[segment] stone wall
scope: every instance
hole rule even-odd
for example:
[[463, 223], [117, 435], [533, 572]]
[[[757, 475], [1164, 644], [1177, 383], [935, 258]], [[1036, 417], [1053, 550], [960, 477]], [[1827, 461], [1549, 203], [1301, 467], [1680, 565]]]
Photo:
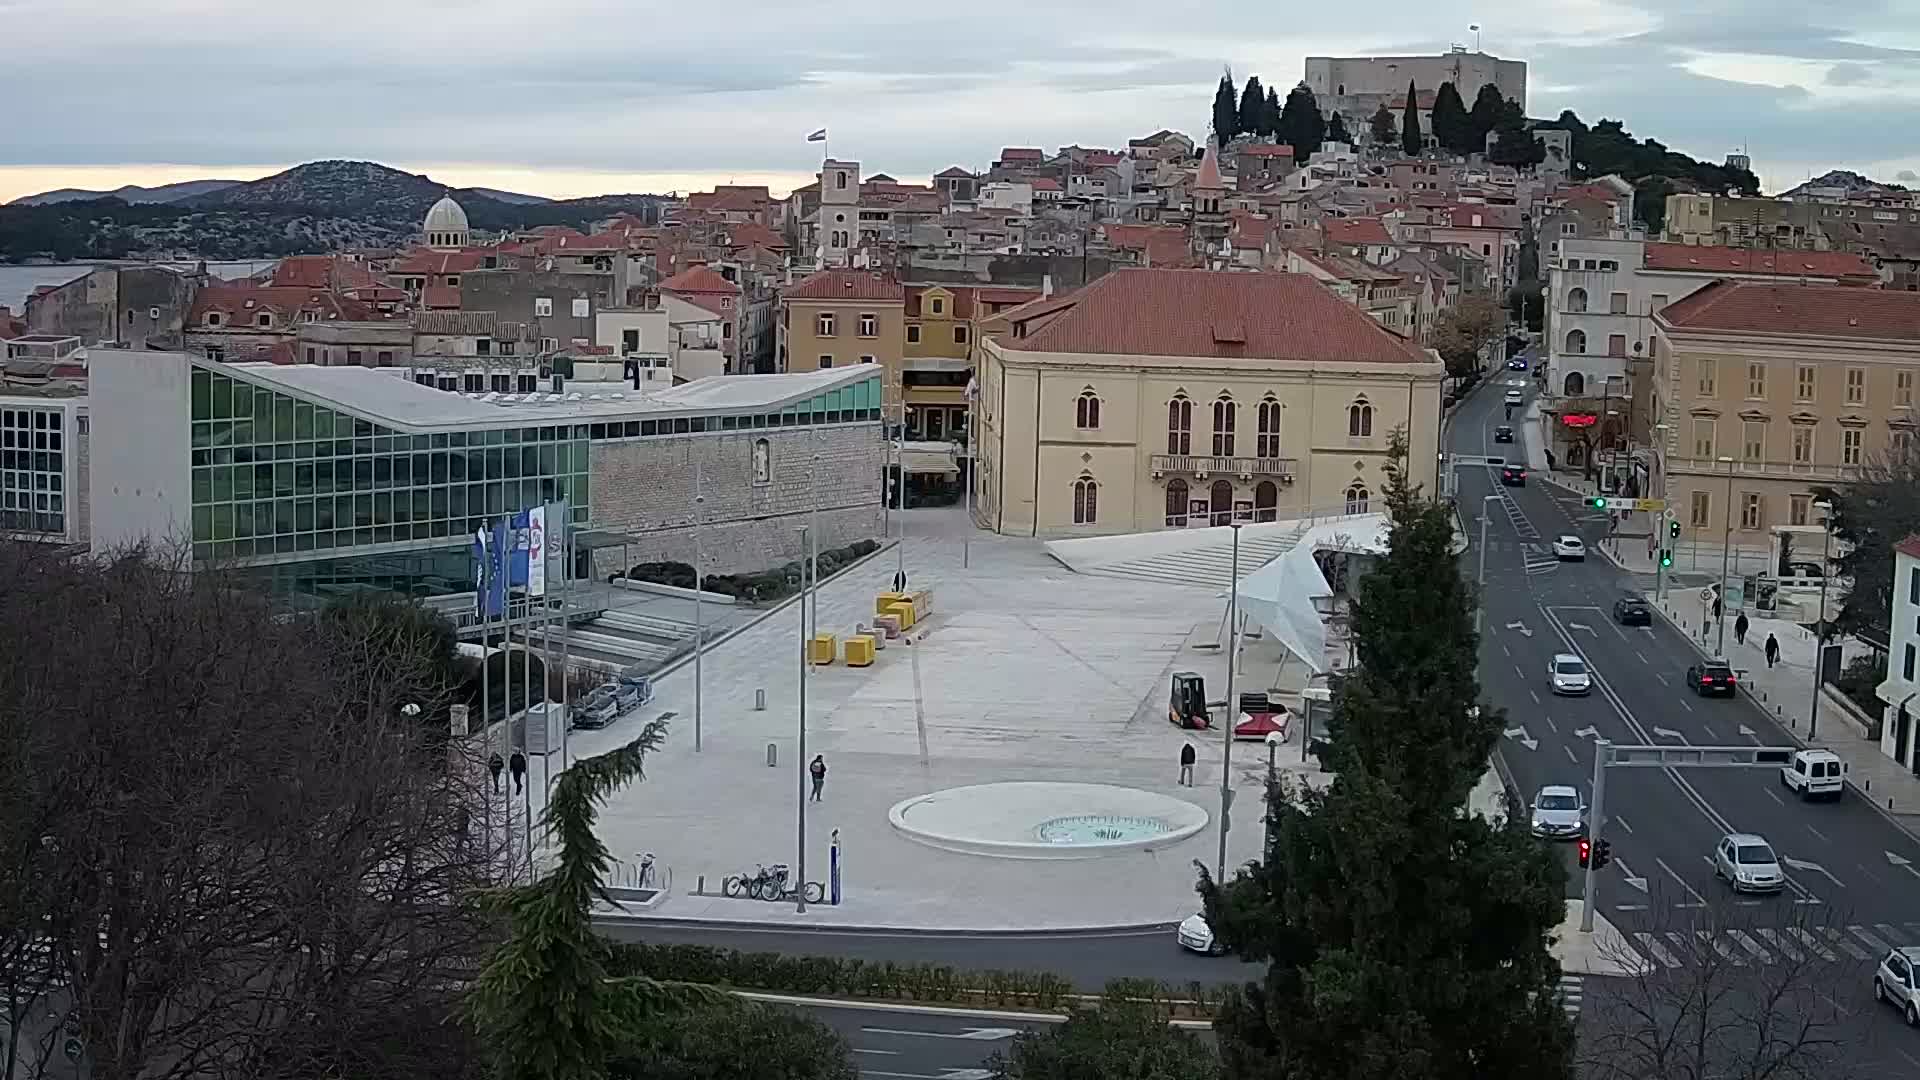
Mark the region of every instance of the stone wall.
[[[692, 562], [695, 487], [703, 497], [701, 540], [709, 573], [753, 572], [789, 562], [802, 554], [798, 528], [808, 523], [817, 493], [821, 549], [843, 546], [862, 539], [879, 539], [883, 533], [882, 482], [885, 448], [877, 422], [803, 428], [710, 433], [596, 442], [592, 448], [590, 491], [592, 522], [597, 529], [634, 534], [629, 546], [595, 552], [594, 575], [601, 578], [634, 563], [653, 561]], [[766, 482], [756, 483], [754, 442], [763, 439], [769, 444]], [[820, 459], [814, 484], [809, 483], [811, 459], [817, 448]]]

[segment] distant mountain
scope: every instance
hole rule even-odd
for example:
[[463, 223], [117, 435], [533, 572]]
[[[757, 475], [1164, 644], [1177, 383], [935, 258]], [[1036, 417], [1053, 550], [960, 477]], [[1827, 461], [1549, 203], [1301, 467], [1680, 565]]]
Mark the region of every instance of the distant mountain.
[[1908, 190], [1900, 185], [1875, 181], [1857, 172], [1842, 169], [1830, 171], [1784, 192], [1783, 197], [1795, 197], [1817, 189], [1841, 188], [1851, 195], [1864, 195], [1880, 192], [1898, 192]]
[[234, 180], [195, 180], [149, 188], [136, 185], [126, 185], [111, 191], [96, 191], [66, 188], [18, 198], [6, 205], [23, 206], [40, 206], [68, 202], [87, 201], [105, 198], [116, 198], [130, 205], [149, 204], [167, 204], [213, 192], [242, 183]]
[[473, 187], [466, 190], [494, 200], [512, 205], [542, 205], [555, 202], [550, 198], [483, 187]]

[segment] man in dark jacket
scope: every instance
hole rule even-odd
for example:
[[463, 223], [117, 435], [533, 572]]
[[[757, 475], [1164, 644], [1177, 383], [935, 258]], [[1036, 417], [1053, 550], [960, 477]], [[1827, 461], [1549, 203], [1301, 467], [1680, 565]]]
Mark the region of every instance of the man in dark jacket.
[[1180, 755], [1180, 778], [1179, 783], [1183, 786], [1193, 786], [1193, 777], [1196, 754], [1194, 747], [1190, 741], [1183, 746]]

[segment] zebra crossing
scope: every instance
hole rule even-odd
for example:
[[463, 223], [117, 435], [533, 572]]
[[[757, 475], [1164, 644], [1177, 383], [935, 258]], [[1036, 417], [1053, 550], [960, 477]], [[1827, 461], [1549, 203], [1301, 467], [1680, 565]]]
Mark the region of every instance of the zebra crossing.
[[1583, 976], [1579, 974], [1563, 974], [1559, 978], [1559, 994], [1564, 1012], [1572, 1019], [1577, 1020], [1581, 1010], [1583, 997]]
[[1631, 932], [1625, 936], [1629, 945], [1651, 969], [1674, 969], [1703, 958], [1735, 966], [1810, 962], [1877, 962], [1892, 948], [1920, 943], [1920, 922], [1894, 923], [1851, 924], [1844, 927], [1760, 927]]

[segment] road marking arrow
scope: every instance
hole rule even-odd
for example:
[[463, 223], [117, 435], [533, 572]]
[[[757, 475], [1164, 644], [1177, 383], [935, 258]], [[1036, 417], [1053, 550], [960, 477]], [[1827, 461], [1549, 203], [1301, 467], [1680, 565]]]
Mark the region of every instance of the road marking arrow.
[[1614, 861], [1618, 864], [1624, 881], [1630, 886], [1644, 893], [1649, 892], [1646, 878], [1633, 876], [1629, 868], [1623, 860], [1615, 859]]
[[1890, 865], [1903, 869], [1917, 877], [1920, 877], [1920, 868], [1916, 868], [1911, 861], [1892, 852], [1884, 852]]
[[1523, 637], [1531, 638], [1533, 632], [1522, 622], [1516, 622], [1507, 623], [1507, 628], [1518, 631]]
[[1530, 736], [1526, 728], [1523, 726], [1518, 728], [1509, 728], [1504, 730], [1504, 735], [1509, 738], [1516, 739], [1530, 751], [1537, 749], [1538, 741]]
[[963, 1032], [940, 1032], [862, 1027], [863, 1032], [901, 1036], [922, 1037], [970, 1041], [995, 1041], [1009, 1039], [1019, 1034], [1019, 1029], [1005, 1028], [970, 1028]]
[[1834, 875], [1819, 864], [1796, 859], [1781, 855], [1780, 860], [1782, 864], [1792, 869], [1819, 874], [1826, 877], [1838, 888], [1845, 888]]
[[1570, 621], [1567, 625], [1570, 631], [1584, 631], [1597, 637], [1597, 633], [1589, 626], [1585, 624]]
[[1588, 726], [1576, 730], [1573, 734], [1577, 737], [1588, 738], [1597, 738], [1597, 728], [1593, 726]]
[[1738, 733], [1742, 736], [1757, 740], [1757, 736], [1756, 731], [1743, 724], [1738, 726]]
[[1679, 732], [1674, 730], [1661, 727], [1653, 727], [1653, 732], [1656, 736], [1674, 739], [1684, 742], [1684, 736]]

